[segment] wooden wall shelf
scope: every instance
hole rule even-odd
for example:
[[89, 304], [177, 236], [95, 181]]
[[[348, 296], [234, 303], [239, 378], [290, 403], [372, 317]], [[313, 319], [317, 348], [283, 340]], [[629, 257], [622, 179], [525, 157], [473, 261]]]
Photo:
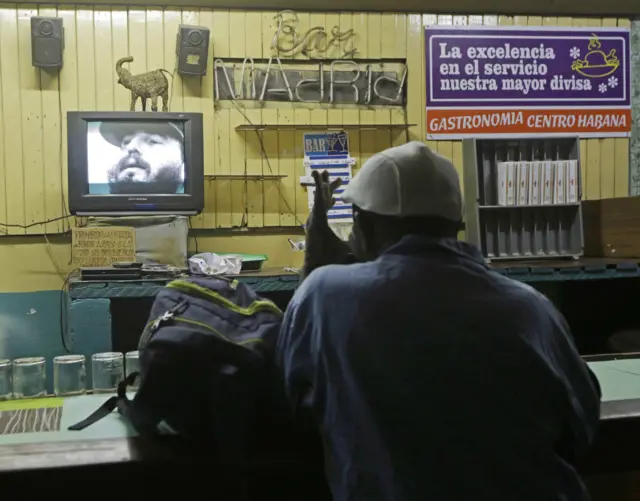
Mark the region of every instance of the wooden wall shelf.
[[269, 181], [271, 180], [276, 181], [281, 180], [288, 177], [287, 175], [278, 175], [272, 174], [264, 175], [260, 174], [252, 175], [204, 175], [205, 180], [238, 180], [245, 181], [243, 180], [260, 181]]
[[339, 131], [346, 130], [370, 130], [393, 129], [405, 129], [416, 126], [416, 124], [314, 124], [316, 125], [308, 124], [244, 124], [236, 126], [236, 131], [249, 131], [272, 130], [286, 131], [289, 130], [335, 130]]

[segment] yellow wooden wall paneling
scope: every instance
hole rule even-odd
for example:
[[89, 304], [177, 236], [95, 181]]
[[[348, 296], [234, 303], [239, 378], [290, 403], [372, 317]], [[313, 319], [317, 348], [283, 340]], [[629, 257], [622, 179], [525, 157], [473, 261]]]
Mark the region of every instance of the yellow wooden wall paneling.
[[236, 127], [247, 123], [245, 116], [238, 110], [232, 107], [229, 117], [229, 147], [230, 155], [229, 157], [231, 176], [239, 176], [231, 180], [231, 226], [237, 228], [247, 226], [248, 210], [248, 202], [247, 198], [248, 180], [244, 177], [247, 173], [247, 168], [245, 152], [245, 144], [246, 132], [238, 133]]
[[[128, 110], [130, 103], [130, 92], [121, 85], [117, 83], [118, 78], [115, 71], [115, 67], [117, 60], [128, 55], [129, 51], [128, 38], [128, 12], [126, 8], [122, 7], [113, 7], [111, 11], [111, 58], [109, 62], [109, 72], [104, 72], [104, 85], [109, 85], [109, 81], [113, 92], [113, 110]], [[164, 27], [166, 30], [166, 13], [164, 19]], [[65, 55], [65, 69], [67, 65], [66, 54]], [[172, 66], [167, 67], [170, 71]], [[166, 67], [166, 60], [163, 66]], [[171, 99], [168, 105], [171, 106]], [[172, 86], [172, 81], [169, 85]]]
[[[206, 75], [202, 79], [201, 86], [203, 122], [204, 152], [204, 176], [211, 176], [215, 174], [215, 159], [216, 155], [214, 138], [215, 130], [214, 107], [214, 71], [212, 63], [214, 51], [213, 38], [214, 23], [213, 18], [213, 11], [206, 9], [202, 9], [199, 14], [199, 24], [210, 30], [208, 67]], [[213, 180], [205, 178], [205, 204], [203, 212], [200, 216], [191, 219], [191, 223], [193, 228], [215, 228], [216, 224], [215, 217], [215, 185]]]
[[[282, 195], [282, 181], [265, 181], [263, 190], [264, 202], [264, 227], [275, 227], [280, 226], [280, 207]], [[275, 130], [261, 131], [262, 143], [264, 147], [262, 167], [265, 175], [280, 175], [279, 133]], [[262, 16], [262, 50], [263, 58], [268, 58], [276, 54], [271, 48], [272, 37], [278, 25], [273, 12], [264, 12]], [[262, 111], [262, 117], [263, 123], [272, 124], [278, 124], [278, 103], [265, 102]]]
[[406, 63], [408, 67], [407, 80], [407, 104], [406, 109], [407, 123], [416, 124], [415, 126], [409, 128], [408, 135], [410, 140], [424, 141], [425, 137], [425, 100], [424, 77], [425, 73], [424, 68], [424, 45], [422, 16], [419, 14], [409, 14], [406, 26], [407, 35], [406, 36]]
[[[350, 153], [356, 163], [352, 166], [352, 175], [356, 173], [363, 163], [363, 159], [361, 153], [361, 135], [359, 131], [355, 130], [349, 132], [349, 141]], [[344, 111], [345, 123], [357, 123], [359, 118], [359, 111], [356, 109], [348, 109]]]
[[[62, 139], [61, 130], [59, 91], [60, 87], [59, 73], [39, 70], [42, 107], [42, 137], [43, 143], [42, 147], [44, 178], [44, 219], [53, 219], [63, 215], [61, 166], [61, 143]], [[64, 230], [63, 220], [46, 224], [43, 228], [46, 233], [57, 233]], [[39, 8], [38, 15], [48, 17], [57, 17], [57, 9], [51, 7]], [[0, 157], [0, 177], [2, 177], [2, 161]], [[38, 232], [43, 231], [42, 227], [38, 228]], [[2, 117], [2, 112], [0, 108], [0, 117]], [[0, 146], [2, 141], [0, 137]], [[0, 122], [0, 130], [2, 126]]]
[[[214, 109], [214, 130], [212, 139], [214, 143], [214, 154], [213, 171], [216, 176], [231, 174], [231, 167], [229, 163], [229, 110], [217, 105]], [[206, 188], [207, 205], [214, 208], [214, 214], [206, 218], [209, 227], [213, 226], [219, 228], [231, 226], [231, 183], [227, 180], [207, 181]], [[230, 35], [229, 10], [215, 10], [212, 15], [213, 28], [211, 32], [211, 38], [213, 50], [211, 59], [230, 57]]]
[[[344, 12], [339, 14], [339, 24], [340, 32], [345, 33], [348, 31], [353, 29], [353, 20], [354, 14], [350, 12]], [[354, 44], [354, 40], [352, 37], [350, 40], [346, 40], [340, 43], [338, 53], [340, 57], [346, 52], [351, 50], [355, 48]], [[355, 57], [358, 57], [357, 53]]]
[[[380, 58], [389, 59], [396, 57], [398, 57], [398, 53], [396, 49], [396, 15], [392, 13], [384, 13], [380, 15], [380, 38], [378, 42], [380, 45]], [[405, 57], [406, 53], [402, 56]]]
[[[184, 111], [183, 93], [181, 81], [176, 69], [176, 58], [175, 54], [176, 42], [176, 36], [178, 28], [182, 21], [182, 14], [180, 10], [168, 9], [163, 12], [163, 37], [161, 46], [163, 47], [163, 61], [162, 68], [170, 72], [173, 76], [169, 78], [169, 103], [168, 107], [170, 112]], [[124, 56], [114, 53], [114, 59]], [[123, 48], [129, 51], [128, 46]], [[130, 95], [127, 90], [127, 97]]]
[[[6, 8], [1, 10], [0, 25], [0, 48], [1, 52], [0, 63], [2, 67], [3, 119], [4, 123], [10, 126], [4, 128], [5, 162], [6, 167], [5, 174], [6, 185], [7, 223], [12, 224], [24, 225], [26, 221], [25, 214], [23, 156], [23, 140], [19, 53], [17, 12], [16, 8]], [[18, 228], [7, 228], [7, 234], [24, 234], [25, 230]]]
[[[204, 168], [207, 174], [213, 169], [209, 165], [214, 153], [212, 146], [213, 142], [210, 134], [208, 141], [204, 129], [207, 125], [206, 120], [207, 116], [212, 120], [212, 101], [204, 99], [207, 84], [212, 84], [212, 79], [204, 77], [183, 77], [175, 72], [174, 79], [177, 85], [181, 85], [183, 110], [187, 112], [203, 113], [203, 126], [204, 148], [210, 157], [205, 156]], [[181, 14], [181, 24], [188, 25], [203, 25], [200, 10], [183, 10]], [[203, 228], [206, 215], [208, 195], [212, 188], [211, 184], [205, 179], [205, 210], [200, 214], [189, 219], [193, 228]], [[174, 61], [174, 66], [177, 65], [176, 46], [176, 35], [172, 36], [174, 47], [172, 53]], [[150, 37], [148, 29], [147, 34], [149, 58], [153, 50], [149, 44], [157, 37]], [[150, 71], [161, 66], [151, 64], [150, 59], [147, 63]], [[147, 12], [148, 20], [151, 12]], [[171, 67], [165, 69], [172, 71]], [[214, 125], [209, 123], [210, 128]], [[211, 90], [208, 95], [212, 95]]]
[[[350, 13], [341, 16], [341, 30], [354, 29], [354, 36], [349, 44], [345, 44], [344, 50], [357, 49], [356, 58], [364, 58], [368, 57], [368, 25], [367, 14], [361, 13]], [[353, 129], [349, 131], [350, 153], [355, 160], [355, 164], [352, 168], [352, 174], [355, 174], [368, 157], [364, 152], [367, 139], [363, 132], [357, 129]], [[342, 118], [342, 123], [349, 124], [360, 124], [362, 115], [361, 106], [350, 105], [349, 106], [339, 107], [329, 111], [329, 123], [333, 122]]]
[[[600, 142], [600, 158], [598, 159], [599, 169], [599, 181], [600, 190], [597, 198], [613, 198], [615, 194], [615, 139], [603, 139], [598, 141]], [[617, 18], [606, 18], [602, 20], [602, 27], [617, 27]]]
[[[629, 145], [629, 138], [613, 138], [614, 146], [614, 197], [625, 197], [629, 196]], [[629, 28], [631, 24], [629, 19], [618, 19], [617, 23], [619, 27]]]
[[[269, 102], [260, 104], [247, 101], [213, 103], [214, 70], [211, 65], [205, 78], [182, 77], [176, 74], [175, 42], [179, 24], [199, 24], [211, 28], [210, 62], [216, 57], [267, 58], [273, 54], [270, 45], [276, 26], [273, 12], [194, 9], [47, 5], [5, 4], [0, 10], [0, 171], [0, 222], [23, 225], [64, 215], [67, 171], [66, 112], [74, 110], [128, 110], [131, 93], [116, 83], [115, 62], [126, 55], [134, 56], [134, 62], [125, 66], [134, 74], [160, 68], [175, 73], [170, 83], [170, 111], [202, 112], [204, 121], [205, 174], [234, 176], [280, 174], [288, 176], [282, 180], [206, 180], [204, 213], [190, 220], [195, 228], [285, 226], [301, 224], [308, 215], [306, 190], [298, 184], [303, 171], [303, 130], [288, 131], [236, 132], [234, 126], [247, 123], [314, 125], [320, 132], [327, 123], [372, 125], [368, 130], [349, 130], [350, 144], [357, 168], [380, 149], [412, 140], [425, 140], [424, 27], [430, 24], [461, 25], [629, 26], [628, 19], [578, 19], [549, 17], [409, 14], [328, 12], [299, 13], [298, 33], [304, 33], [313, 26], [337, 27], [343, 32], [354, 29], [354, 39], [331, 46], [321, 58], [335, 59], [351, 48], [358, 49], [357, 57], [371, 60], [391, 58], [408, 61], [407, 110], [398, 107], [328, 106]], [[586, 199], [628, 195], [628, 138], [612, 139], [590, 139], [581, 141], [583, 192]], [[30, 16], [37, 15], [63, 17], [66, 43], [64, 68], [59, 72], [46, 72], [30, 66]], [[431, 147], [451, 159], [462, 174], [462, 143], [458, 141], [428, 141]], [[7, 229], [7, 233], [16, 234], [64, 231], [71, 222], [57, 221], [41, 227]], [[404, 123], [416, 123], [407, 132], [374, 126]], [[298, 52], [293, 58], [303, 60], [309, 56]]]
[[[299, 180], [300, 176], [304, 173], [304, 168], [303, 164], [304, 152], [303, 136], [305, 131], [297, 128], [294, 134], [294, 155], [295, 161], [294, 166], [295, 200], [296, 200], [294, 209], [297, 218], [306, 222], [308, 211], [308, 200], [306, 188], [300, 185]], [[294, 124], [306, 126], [312, 124], [311, 119], [311, 113], [310, 108], [314, 105], [307, 105], [299, 104], [294, 109]]]
[[[247, 187], [248, 219], [247, 223], [249, 227], [264, 227], [264, 181], [248, 180]], [[256, 59], [263, 57], [262, 16], [261, 12], [246, 12], [246, 55]], [[245, 135], [245, 141], [246, 169], [247, 175], [263, 175], [263, 162], [260, 138], [255, 131], [247, 131]], [[258, 103], [249, 102], [246, 111], [248, 121], [255, 124], [263, 123], [262, 111]]]
[[[437, 24], [446, 26], [451, 25], [464, 25], [468, 24], [467, 16], [439, 15], [437, 17]], [[453, 161], [453, 157], [454, 141], [444, 141], [437, 141], [437, 149], [438, 153]], [[463, 178], [461, 165], [456, 165], [455, 167], [459, 174], [461, 182]]]
[[352, 22], [352, 27], [355, 33], [354, 40], [354, 46], [358, 49], [357, 56], [362, 59], [366, 59], [368, 54], [367, 43], [367, 25], [368, 13], [353, 13]]
[[[394, 33], [392, 57], [399, 59], [408, 59], [408, 54], [407, 50], [408, 42], [408, 35], [407, 26], [408, 16], [403, 14], [394, 14], [391, 28]], [[391, 108], [390, 113], [390, 122], [393, 124], [403, 124], [414, 123], [409, 121], [407, 108], [399, 106]], [[409, 139], [409, 130], [390, 129], [390, 146], [396, 146], [401, 145]], [[423, 121], [424, 111], [421, 117], [417, 120]]]
[[[436, 151], [444, 156], [451, 158], [452, 154], [452, 146], [451, 141], [444, 141], [440, 140], [434, 142], [430, 147], [434, 147]], [[453, 25], [454, 15], [439, 15], [435, 16], [435, 20], [432, 24], [448, 26], [446, 25]], [[464, 16], [459, 16], [457, 17], [461, 18]], [[462, 175], [461, 178], [462, 183]]]
[[[325, 13], [315, 12], [309, 15], [309, 27], [323, 26], [330, 30], [332, 26], [340, 26], [340, 16], [336, 13]], [[329, 115], [330, 111], [325, 107], [312, 107], [310, 110], [310, 123], [319, 126], [317, 130], [321, 130], [323, 125], [329, 124]], [[320, 54], [318, 55], [319, 59], [325, 59], [328, 57], [337, 57], [341, 49], [344, 45], [337, 44], [329, 49], [326, 54]], [[332, 123], [342, 123], [343, 118], [341, 110], [337, 109], [331, 110], [332, 118], [338, 121]], [[328, 56], [327, 54], [334, 54], [336, 56]], [[299, 175], [303, 175], [303, 170], [301, 170]], [[306, 192], [307, 189], [302, 190]]]
[[[8, 224], [7, 213], [7, 200], [6, 196], [7, 192], [5, 160], [7, 148], [5, 148], [5, 144], [10, 144], [5, 142], [4, 107], [5, 95], [3, 89], [3, 81], [4, 69], [2, 62], [4, 56], [3, 45], [3, 39], [0, 33], [0, 237], [8, 232], [8, 228], [1, 225]], [[0, 31], [5, 22], [5, 13], [0, 10]]]
[[[361, 57], [360, 50], [359, 36], [358, 32], [360, 20], [360, 15], [355, 13], [342, 13], [340, 16], [340, 29], [343, 33], [353, 28], [355, 36], [341, 45], [341, 54], [350, 50], [357, 49], [356, 57]], [[329, 109], [327, 121], [330, 123], [359, 124], [359, 111], [358, 106], [351, 105]], [[360, 144], [361, 138], [359, 130], [349, 130], [349, 140], [350, 154], [355, 160], [355, 165], [351, 168], [354, 174], [362, 165], [362, 160], [360, 156]]]
[[[359, 46], [362, 59], [372, 59], [379, 57], [380, 29], [380, 14], [367, 13], [359, 18]], [[364, 164], [372, 155], [376, 151], [375, 140], [375, 130], [370, 129], [360, 131], [360, 166]], [[372, 106], [366, 107], [362, 106], [359, 112], [359, 124], [364, 125], [370, 125], [375, 123], [375, 112]], [[378, 48], [377, 57], [374, 49]]]
[[[295, 226], [298, 222], [296, 214], [296, 186], [300, 181], [296, 179], [297, 167], [297, 161], [295, 153], [295, 133], [290, 130], [278, 132], [278, 150], [280, 175], [288, 176], [280, 182], [280, 224], [283, 226]], [[278, 125], [294, 125], [294, 109], [292, 104], [286, 103], [277, 109], [277, 115]]]
[[[347, 13], [341, 16], [339, 13], [331, 12], [325, 13], [312, 13], [310, 17], [310, 27], [323, 26], [329, 31], [335, 26], [342, 30], [351, 28], [351, 16]], [[322, 107], [318, 109], [311, 109], [310, 114], [311, 123], [315, 125], [319, 125], [318, 130], [322, 130], [322, 125], [344, 123], [344, 114], [341, 106], [331, 106], [330, 108]], [[341, 43], [330, 46], [325, 54], [319, 54], [319, 59], [339, 59], [342, 54], [345, 47], [345, 43]], [[307, 206], [308, 204], [308, 189], [303, 189], [304, 194], [297, 196], [307, 197]], [[325, 94], [328, 90], [328, 86], [325, 83]], [[330, 70], [330, 67], [325, 68]]]
[[[344, 118], [343, 107], [339, 105], [330, 105], [326, 111], [326, 123], [333, 124], [347, 123]], [[319, 13], [315, 13], [311, 15], [311, 26], [325, 26], [330, 29], [329, 20], [336, 21], [334, 13], [326, 15]], [[352, 19], [350, 14], [344, 14], [338, 19], [338, 23], [344, 23], [344, 29], [342, 24], [340, 26], [341, 30], [348, 29], [352, 24]], [[328, 97], [329, 91], [329, 84], [328, 80], [325, 84], [325, 96]], [[325, 71], [329, 71], [330, 67], [328, 63], [323, 69]], [[338, 46], [338, 51], [344, 48], [345, 44], [344, 43]], [[328, 56], [320, 54], [320, 59], [327, 59]]]
[[[450, 157], [459, 175], [461, 182], [463, 182], [463, 164], [462, 141], [453, 141], [451, 144], [451, 148]], [[454, 24], [463, 25], [467, 24], [470, 25], [481, 25], [485, 22], [482, 16], [454, 16]], [[442, 154], [447, 155], [449, 151], [443, 151]]]
[[[583, 198], [592, 200], [601, 198], [600, 195], [601, 188], [600, 177], [601, 139], [585, 139], [580, 142], [587, 144], [583, 151], [586, 151], [586, 161], [582, 159], [583, 187]], [[597, 27], [602, 26], [602, 20], [594, 18], [578, 18], [573, 21], [573, 26], [578, 26]]]
[[[146, 60], [147, 70], [150, 71], [162, 68], [170, 72], [172, 71], [172, 67], [165, 68], [165, 59], [164, 32], [164, 11], [157, 9], [148, 9], [145, 13], [146, 18], [145, 27], [145, 36]], [[173, 52], [175, 55], [175, 46]], [[148, 103], [150, 107], [152, 103]]]
[[[459, 141], [443, 142], [438, 151], [452, 161], [458, 173], [461, 183], [463, 183], [463, 166], [462, 141], [458, 140]], [[454, 16], [453, 21], [454, 25], [483, 25], [483, 20], [482, 16]]]
[[[2, 225], [10, 223], [7, 217], [7, 199], [6, 195], [8, 190], [7, 186], [5, 162], [6, 152], [5, 144], [10, 144], [5, 141], [4, 109], [5, 93], [4, 95], [2, 76], [5, 74], [2, 62], [4, 54], [2, 49], [4, 45], [2, 36], [0, 32], [0, 237], [5, 234], [10, 230]], [[4, 12], [0, 11], [0, 31], [5, 23]]]
[[[264, 227], [276, 227], [281, 225], [280, 218], [280, 210], [282, 187], [283, 181], [279, 180], [264, 181]], [[264, 146], [263, 172], [267, 175], [281, 175], [280, 168], [280, 158], [279, 133], [275, 130], [270, 130], [261, 132]], [[278, 124], [278, 109], [274, 106], [267, 104], [262, 111], [263, 123]]]
[[[230, 151], [229, 161], [232, 175], [237, 176], [242, 176], [246, 174], [246, 161], [245, 153], [246, 133], [239, 133], [234, 129], [239, 125], [246, 124], [246, 118], [236, 107], [232, 107], [230, 111], [229, 126], [230, 130], [228, 139]], [[246, 12], [230, 11], [229, 15], [230, 33], [229, 57], [242, 58], [246, 56]], [[234, 179], [231, 183], [231, 226], [240, 227], [247, 224], [247, 179]]]
[[[44, 212], [38, 220], [45, 220], [58, 218], [63, 215], [63, 202], [61, 194], [62, 187], [61, 170], [61, 123], [59, 93], [60, 85], [58, 72], [49, 72], [38, 69], [38, 75], [40, 87], [42, 136], [42, 147], [43, 191], [42, 195], [44, 207]], [[64, 221], [56, 221], [40, 227], [34, 227], [34, 232], [56, 233], [64, 230]], [[57, 16], [57, 8], [39, 8], [38, 15], [43, 16]]]
[[[581, 173], [581, 186], [582, 196], [585, 200], [589, 198], [587, 191], [587, 179], [591, 169], [589, 169], [588, 160], [588, 139], [580, 139], [580, 151]], [[588, 19], [574, 18], [568, 18], [569, 26], [585, 26], [589, 21]]]
[[[62, 18], [65, 31], [64, 71], [59, 72], [60, 88], [60, 118], [62, 125], [62, 136], [61, 140], [62, 150], [61, 160], [62, 164], [61, 177], [63, 181], [62, 187], [63, 191], [61, 196], [67, 209], [68, 192], [67, 185], [68, 173], [67, 122], [67, 112], [79, 110], [79, 76], [77, 52], [77, 34], [76, 11], [75, 6], [68, 6], [60, 5], [58, 9], [58, 16]], [[66, 228], [73, 226], [73, 221], [67, 221]]]
[[[128, 41], [129, 55], [135, 59], [130, 63], [125, 63], [125, 67], [129, 68], [133, 76], [148, 71], [147, 64], [146, 22], [146, 10], [136, 7], [129, 9], [128, 15]], [[140, 99], [136, 104], [136, 110], [142, 110]], [[79, 35], [79, 41], [82, 40], [84, 46], [84, 38]]]
[[[291, 130], [282, 130], [269, 137], [276, 139], [270, 142], [268, 151], [274, 153], [273, 157], [278, 158], [279, 175], [287, 176], [279, 183], [278, 190], [279, 220], [281, 226], [295, 226], [298, 222], [296, 214], [296, 189], [298, 182], [296, 178], [295, 133]], [[294, 124], [294, 108], [293, 103], [278, 103], [276, 111], [278, 125], [290, 126]], [[273, 34], [277, 25], [277, 20], [273, 19], [270, 25]], [[285, 57], [276, 50], [272, 49], [271, 56]], [[293, 58], [297, 57], [294, 53]], [[271, 166], [274, 170], [273, 163]]]
[[115, 62], [113, 62], [113, 46], [112, 41], [113, 39], [111, 14], [111, 10], [100, 10], [94, 12], [94, 51], [96, 87], [96, 108], [100, 110], [114, 110], [114, 87], [112, 83], [114, 79], [115, 71]]
[[[25, 223], [29, 224], [45, 220], [44, 191], [43, 146], [42, 123], [42, 104], [40, 96], [40, 75], [38, 69], [31, 65], [31, 34], [30, 17], [37, 15], [37, 10], [32, 6], [21, 4], [18, 8], [18, 54], [20, 68], [18, 78], [21, 90], [22, 126], [22, 137], [23, 163], [24, 185]], [[27, 234], [42, 232], [42, 227], [33, 227], [26, 229]]]
[[[373, 54], [375, 59], [384, 59], [396, 57], [396, 46], [394, 26], [394, 20], [395, 16], [392, 14], [371, 14], [373, 23], [373, 32], [369, 31], [369, 55]], [[378, 150], [391, 147], [391, 129], [382, 127], [375, 131], [374, 140]], [[375, 115], [374, 120], [377, 125], [389, 125], [391, 122], [391, 109], [387, 106], [377, 106], [375, 110]], [[372, 33], [379, 33], [379, 36], [371, 36]], [[402, 56], [406, 57], [406, 53]]]
[[[369, 45], [369, 51], [370, 57], [377, 59], [392, 57], [395, 53], [395, 34], [393, 30], [394, 20], [393, 13], [378, 14], [372, 13], [370, 18]], [[391, 129], [382, 127], [375, 130], [374, 136], [375, 146], [377, 151], [387, 148], [391, 146]], [[391, 120], [390, 108], [386, 106], [376, 106], [375, 110], [374, 121], [376, 125], [389, 125]]]
[[[424, 14], [422, 17], [422, 27], [420, 31], [420, 58], [421, 62], [420, 79], [420, 91], [422, 104], [421, 107], [421, 112], [426, 109], [426, 94], [428, 90], [425, 76], [426, 72], [426, 51], [424, 37], [425, 28], [429, 26], [433, 26], [438, 24], [438, 16], [434, 14]], [[425, 120], [422, 118], [420, 125], [421, 126], [420, 133], [421, 135], [420, 140], [424, 140], [426, 137], [426, 133], [427, 129]], [[426, 140], [427, 146], [437, 152], [437, 141], [431, 140]], [[417, 79], [412, 80], [417, 82]], [[419, 35], [413, 35], [417, 37]]]
[[[202, 78], [194, 77], [184, 77], [176, 74], [175, 78], [177, 82], [181, 82], [183, 99], [183, 110], [186, 112], [202, 113], [204, 104], [202, 97], [202, 88], [204, 83]], [[186, 25], [200, 25], [199, 10], [183, 10], [181, 17], [181, 24]], [[172, 54], [173, 58], [177, 62], [175, 51], [176, 35], [174, 34], [172, 38], [173, 46]], [[147, 49], [148, 54], [152, 53], [154, 47], [148, 46]], [[156, 67], [150, 65], [148, 60], [148, 71], [156, 69]]]
[[[299, 178], [304, 171], [303, 162], [304, 153], [303, 146], [303, 135], [305, 131], [300, 129], [296, 129], [293, 135], [293, 149], [294, 153], [293, 176], [295, 195], [295, 205], [292, 207], [295, 213], [295, 217], [302, 221], [306, 221], [306, 215], [308, 211], [308, 201], [306, 188], [302, 187], [299, 182]], [[303, 104], [294, 104], [293, 117], [293, 122], [296, 126], [301, 125], [311, 125], [311, 109], [315, 105]], [[298, 27], [299, 33], [303, 35], [312, 27], [310, 13], [298, 13]], [[300, 52], [295, 55], [297, 59], [305, 60], [309, 58]]]
[[[264, 225], [269, 227], [280, 226], [280, 206], [282, 195], [282, 181], [265, 181], [263, 190], [264, 202]], [[262, 164], [262, 171], [268, 175], [280, 175], [279, 135], [277, 130], [260, 132], [264, 148]], [[274, 12], [263, 12], [262, 17], [262, 57], [267, 58], [277, 54], [271, 47], [271, 43], [278, 24]], [[262, 110], [262, 123], [278, 124], [278, 104], [266, 102]]]
[[[312, 13], [309, 18], [309, 28], [312, 28], [316, 26], [324, 26], [326, 30], [330, 33], [332, 28], [336, 26], [340, 29], [340, 14], [337, 12], [328, 12], [324, 15], [320, 13]], [[344, 47], [344, 44], [338, 44], [340, 43], [328, 46], [324, 57], [328, 59], [340, 59], [341, 54], [341, 47]], [[320, 22], [316, 25], [313, 21], [315, 19]]]
[[[97, 109], [97, 100], [96, 91], [98, 83], [96, 80], [96, 65], [101, 64], [96, 61], [95, 55], [94, 32], [94, 13], [93, 6], [88, 5], [86, 6], [79, 6], [75, 12], [76, 36], [76, 43], [75, 47], [77, 62], [77, 71], [78, 85], [77, 89], [78, 97], [76, 110], [85, 111], [92, 111]], [[143, 30], [145, 29], [144, 18], [144, 12], [140, 24]]]
[[[296, 153], [296, 183], [297, 187], [296, 200], [296, 211], [298, 219], [302, 221], [306, 221], [308, 210], [308, 188], [299, 187], [298, 178], [306, 172], [302, 164], [302, 159], [304, 155], [303, 141], [302, 136], [303, 132], [296, 135], [295, 141]], [[325, 106], [313, 108], [313, 106], [308, 110], [308, 117], [309, 123], [318, 126], [318, 131], [322, 131], [324, 125], [330, 123], [334, 124], [339, 123], [343, 123], [343, 116], [342, 109], [333, 106], [329, 108]], [[339, 13], [335, 12], [313, 12], [309, 17], [309, 28], [314, 28], [317, 26], [324, 26], [329, 33], [334, 25], [340, 27], [341, 17]], [[313, 56], [319, 59], [338, 59], [344, 46], [344, 42], [328, 47], [326, 53], [319, 53]], [[325, 82], [325, 92], [328, 93], [328, 87]], [[296, 115], [296, 125], [298, 122], [298, 115]], [[307, 118], [306, 112], [303, 118]], [[345, 18], [349, 16], [345, 13]]]
[[[177, 85], [181, 83], [183, 108], [185, 112], [204, 113], [205, 108], [212, 106], [212, 102], [206, 103], [203, 98], [204, 94], [205, 79], [200, 77], [183, 77], [175, 72], [174, 79]], [[181, 24], [188, 25], [201, 25], [200, 14], [199, 10], [183, 10], [181, 14]], [[205, 215], [204, 212], [191, 218], [190, 223], [192, 227], [197, 228], [203, 227]], [[174, 47], [172, 53], [177, 66], [176, 43], [176, 35], [173, 36]], [[148, 58], [154, 50], [150, 43], [149, 33], [147, 33], [148, 46]], [[205, 180], [205, 202], [210, 187], [209, 183]], [[153, 70], [158, 68], [157, 64], [152, 66], [150, 58], [148, 61], [148, 70]], [[209, 142], [203, 132], [204, 142], [205, 145]], [[204, 114], [203, 116], [203, 129], [204, 127]], [[146, 16], [149, 17], [150, 13], [149, 11]], [[170, 71], [170, 68], [164, 68]]]

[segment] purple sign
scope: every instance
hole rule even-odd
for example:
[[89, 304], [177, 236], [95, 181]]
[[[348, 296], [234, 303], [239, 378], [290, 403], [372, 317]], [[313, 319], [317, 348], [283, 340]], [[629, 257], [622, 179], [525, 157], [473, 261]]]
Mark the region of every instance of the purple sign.
[[512, 107], [553, 107], [592, 108], [615, 107], [622, 108], [630, 106], [630, 67], [629, 30], [620, 28], [577, 28], [490, 28], [465, 26], [460, 28], [426, 27], [426, 56], [427, 108]]

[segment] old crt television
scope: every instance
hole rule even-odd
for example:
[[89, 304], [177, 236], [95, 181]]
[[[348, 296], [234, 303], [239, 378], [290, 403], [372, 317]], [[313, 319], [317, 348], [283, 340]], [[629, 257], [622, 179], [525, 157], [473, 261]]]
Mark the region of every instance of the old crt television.
[[69, 211], [77, 216], [194, 215], [202, 211], [204, 204], [203, 133], [202, 115], [198, 113], [134, 112], [69, 112], [67, 116], [68, 132], [68, 177]]

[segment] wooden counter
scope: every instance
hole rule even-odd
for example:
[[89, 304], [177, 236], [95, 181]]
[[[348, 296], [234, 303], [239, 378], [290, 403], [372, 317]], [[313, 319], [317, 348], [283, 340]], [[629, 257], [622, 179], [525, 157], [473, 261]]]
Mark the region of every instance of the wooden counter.
[[[281, 500], [321, 501], [330, 499], [323, 477], [321, 444], [294, 440], [288, 443], [275, 443], [255, 453], [250, 464], [243, 468], [212, 459], [211, 451], [190, 449], [174, 437], [164, 437], [151, 440], [137, 437], [116, 412], [82, 432], [66, 432], [68, 424], [88, 415], [106, 395], [66, 398], [60, 432], [50, 433], [40, 441], [30, 433], [26, 444], [17, 436], [0, 435], [0, 484], [3, 494], [27, 486], [30, 494], [51, 489], [51, 485], [73, 486], [80, 478], [85, 485], [109, 485], [121, 478], [135, 480], [136, 489], [144, 488], [145, 495], [157, 494], [166, 495], [169, 488], [206, 488], [216, 499], [263, 499], [267, 496]], [[594, 501], [637, 501], [636, 491], [640, 492], [640, 457], [636, 450], [640, 439], [640, 385], [636, 383], [640, 374], [640, 358], [590, 362], [603, 387], [602, 422], [595, 444], [580, 467], [594, 495]]]

